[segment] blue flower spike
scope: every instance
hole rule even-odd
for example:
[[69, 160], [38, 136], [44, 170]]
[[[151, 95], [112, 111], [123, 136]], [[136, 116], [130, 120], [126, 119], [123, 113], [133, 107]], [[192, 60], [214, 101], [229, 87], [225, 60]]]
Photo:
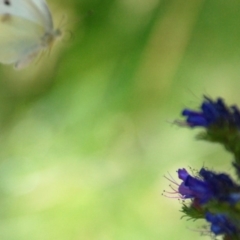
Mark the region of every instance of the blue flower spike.
[[229, 108], [225, 105], [223, 99], [219, 98], [215, 101], [211, 100], [210, 98], [204, 97], [204, 99], [203, 103], [202, 103], [199, 111], [192, 110], [188, 109], [184, 109], [181, 114], [186, 117], [186, 122], [188, 126], [193, 127], [201, 127], [210, 128], [215, 126], [216, 127], [220, 127], [239, 128], [240, 130], [240, 113], [237, 107], [233, 106]]
[[191, 174], [184, 168], [177, 170], [178, 177], [181, 181], [180, 185], [171, 179], [167, 178], [168, 179], [177, 186], [177, 189], [172, 189], [178, 197], [183, 200], [182, 211], [185, 217], [196, 220], [199, 219], [205, 219], [210, 225], [210, 229], [213, 234], [217, 236], [224, 236], [224, 239], [240, 240], [240, 186], [236, 183], [225, 173], [216, 173], [205, 168], [201, 168], [199, 172], [195, 176]]
[[187, 126], [193, 129], [198, 127], [204, 130], [198, 135], [198, 139], [206, 140], [210, 142], [215, 142], [223, 145], [226, 150], [234, 155], [232, 165], [235, 169], [238, 178], [232, 178], [228, 173], [221, 173], [202, 167], [199, 171], [195, 170], [188, 171], [184, 168], [178, 169], [177, 172], [180, 183], [171, 176], [166, 178], [171, 182], [170, 187], [172, 191], [166, 192], [170, 198], [177, 198], [182, 200], [182, 207], [181, 212], [189, 219], [195, 220], [202, 219], [206, 221], [208, 230], [202, 230], [203, 233], [207, 233], [215, 239], [231, 240], [240, 240], [240, 112], [237, 106], [227, 106], [222, 98], [215, 99], [215, 101], [205, 96], [199, 110], [194, 110], [186, 108], [182, 111], [182, 115], [185, 117], [185, 121], [176, 121], [181, 126]]
[[235, 240], [239, 239], [239, 233], [240, 235], [239, 228], [239, 224], [240, 222], [234, 221], [231, 219], [225, 214], [217, 213], [219, 214], [213, 214], [209, 212], [206, 212], [206, 220], [211, 224], [210, 228], [212, 232], [216, 235], [225, 235], [225, 239], [231, 239]]
[[185, 121], [180, 123], [186, 126], [193, 128], [199, 127], [205, 130], [198, 135], [198, 139], [207, 140], [207, 141], [219, 143], [223, 145], [227, 151], [231, 152], [234, 156], [234, 160], [233, 164], [240, 179], [240, 116], [240, 112], [237, 106], [232, 106], [228, 107], [224, 102], [223, 98], [219, 98], [215, 101], [205, 96], [201, 105], [199, 110], [192, 110], [187, 108], [182, 111], [182, 115], [185, 117]]

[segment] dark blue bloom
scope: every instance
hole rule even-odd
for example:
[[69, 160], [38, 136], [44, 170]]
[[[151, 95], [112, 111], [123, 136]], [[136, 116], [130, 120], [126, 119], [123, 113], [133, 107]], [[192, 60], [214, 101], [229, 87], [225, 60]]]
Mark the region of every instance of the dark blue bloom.
[[230, 193], [228, 199], [230, 203], [235, 204], [240, 202], [240, 192], [232, 192], [234, 193]]
[[211, 171], [202, 168], [199, 173], [200, 175], [207, 184], [214, 198], [219, 201], [224, 201], [229, 203], [232, 204], [239, 202], [239, 200], [237, 196], [239, 196], [240, 190], [238, 186], [234, 183], [228, 175], [223, 173], [217, 174]]
[[238, 224], [232, 220], [227, 217], [226, 215], [222, 214], [213, 214], [209, 212], [207, 212], [205, 216], [206, 220], [211, 223], [211, 230], [214, 234], [218, 235], [222, 235], [233, 236], [238, 234], [239, 232], [238, 227], [237, 229]]
[[200, 108], [200, 111], [196, 111], [188, 109], [184, 109], [181, 114], [186, 117], [186, 122], [188, 126], [193, 127], [209, 127], [212, 125], [224, 126], [225, 125], [231, 126], [232, 125], [238, 127], [236, 128], [240, 128], [240, 113], [236, 106], [233, 106], [229, 108], [225, 105], [223, 99], [219, 98], [215, 101], [212, 100], [206, 97], [205, 97], [203, 102]]
[[232, 114], [234, 119], [234, 121], [239, 129], [240, 127], [240, 113], [237, 107], [236, 106], [232, 106], [231, 108], [233, 112]]
[[179, 185], [179, 186], [178, 190], [184, 199], [190, 198], [192, 199], [196, 198], [197, 199], [202, 203], [204, 203], [208, 201], [212, 196], [212, 195], [208, 186], [205, 182], [197, 178], [193, 177], [184, 169], [179, 169], [178, 172], [179, 178], [184, 181]]
[[189, 174], [185, 169], [179, 169], [178, 174], [179, 178], [183, 181], [178, 187], [178, 191], [184, 199], [190, 198], [196, 200], [201, 204], [204, 204], [211, 200], [223, 201], [232, 204], [236, 204], [239, 200], [240, 190], [238, 186], [234, 183], [228, 175], [223, 173], [217, 174], [204, 168], [202, 168], [199, 173], [199, 177], [194, 177]]

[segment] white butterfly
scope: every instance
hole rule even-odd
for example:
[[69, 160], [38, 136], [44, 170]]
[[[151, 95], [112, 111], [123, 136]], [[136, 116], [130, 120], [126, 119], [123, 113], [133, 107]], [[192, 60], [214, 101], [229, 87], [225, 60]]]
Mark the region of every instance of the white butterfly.
[[51, 48], [54, 42], [61, 37], [61, 31], [58, 29], [54, 29], [51, 13], [45, 0], [0, 0], [0, 62], [4, 64], [14, 64], [15, 68], [20, 69], [28, 66], [41, 51]]

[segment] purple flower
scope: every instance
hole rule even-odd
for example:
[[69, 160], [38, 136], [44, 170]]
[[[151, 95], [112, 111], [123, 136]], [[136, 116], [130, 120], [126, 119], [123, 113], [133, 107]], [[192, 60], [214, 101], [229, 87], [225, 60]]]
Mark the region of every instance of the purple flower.
[[236, 204], [240, 199], [239, 194], [240, 196], [240, 190], [238, 186], [234, 183], [228, 175], [223, 173], [217, 174], [204, 168], [201, 169], [199, 173], [199, 177], [194, 177], [189, 174], [186, 169], [178, 169], [178, 175], [182, 182], [177, 189], [179, 193], [183, 199], [190, 199], [197, 200], [200, 204], [204, 204], [211, 200], [223, 201], [232, 204]]
[[182, 115], [186, 117], [186, 122], [188, 126], [193, 127], [209, 127], [213, 125], [222, 126], [228, 125], [233, 126], [240, 128], [240, 113], [236, 106], [233, 106], [229, 108], [225, 105], [223, 99], [219, 98], [215, 101], [212, 100], [206, 97], [205, 97], [203, 102], [200, 108], [200, 111], [191, 110], [189, 109], [185, 109], [182, 111]]
[[230, 203], [233, 203], [230, 198], [230, 194], [235, 193], [233, 192], [239, 191], [239, 187], [235, 184], [227, 174], [222, 174], [224, 173], [217, 174], [211, 171], [205, 170], [207, 169], [202, 168], [199, 173], [200, 175], [208, 185], [211, 190], [213, 197], [219, 201], [226, 201]]
[[221, 214], [213, 214], [209, 212], [207, 212], [205, 216], [206, 220], [211, 223], [211, 230], [214, 234], [218, 235], [235, 236], [238, 234], [239, 234], [239, 229], [236, 227], [240, 225], [236, 222], [226, 216], [227, 215]]
[[202, 180], [195, 177], [193, 177], [185, 170], [187, 169], [179, 169], [178, 172], [179, 178], [184, 181], [179, 185], [179, 186], [178, 190], [182, 197], [182, 198], [187, 199], [189, 198], [194, 199], [194, 198], [198, 199], [200, 203], [204, 203], [206, 202], [212, 197], [211, 194], [210, 190], [207, 184]]

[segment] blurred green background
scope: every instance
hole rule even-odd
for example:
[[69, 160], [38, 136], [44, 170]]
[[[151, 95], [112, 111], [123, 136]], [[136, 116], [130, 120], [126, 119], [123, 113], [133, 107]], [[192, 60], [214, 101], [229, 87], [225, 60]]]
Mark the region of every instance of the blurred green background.
[[198, 130], [190, 130], [170, 124], [174, 119], [179, 119], [182, 108], [188, 106], [194, 108], [198, 107], [204, 94], [213, 97], [222, 96], [228, 104], [240, 103], [240, 13], [240, 1], [212, 0], [188, 0], [182, 1], [168, 0], [72, 0], [64, 1], [48, 0], [56, 26], [61, 25], [64, 36], [63, 40], [54, 46], [50, 55], [46, 54], [38, 61], [22, 71], [14, 71], [11, 66], [1, 66], [0, 73], [0, 240], [149, 240], [210, 239], [199, 234], [198, 229], [202, 229], [204, 223], [181, 220], [180, 206], [178, 200], [161, 197], [163, 189], [168, 190], [169, 182], [162, 176], [170, 173], [175, 176], [176, 169], [189, 166], [198, 169], [204, 165], [219, 171], [227, 170], [231, 171], [231, 156], [218, 146], [194, 140]]

